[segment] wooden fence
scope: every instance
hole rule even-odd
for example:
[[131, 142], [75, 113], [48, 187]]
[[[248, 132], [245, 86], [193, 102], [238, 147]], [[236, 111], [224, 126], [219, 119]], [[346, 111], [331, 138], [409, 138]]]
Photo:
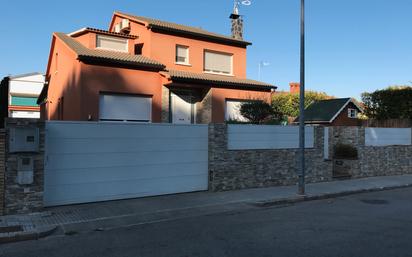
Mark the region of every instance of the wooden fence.
[[393, 128], [405, 128], [412, 127], [412, 120], [410, 119], [394, 119], [382, 120], [368, 119], [370, 120], [365, 120], [362, 122], [362, 126], [367, 127], [374, 127]]

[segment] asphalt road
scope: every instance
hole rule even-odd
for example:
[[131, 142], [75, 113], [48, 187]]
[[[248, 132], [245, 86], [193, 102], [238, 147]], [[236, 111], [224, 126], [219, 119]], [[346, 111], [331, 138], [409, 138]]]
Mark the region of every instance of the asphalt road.
[[116, 229], [105, 231], [51, 237], [39, 240], [0, 245], [0, 256], [15, 257], [44, 257], [48, 256], [69, 257], [83, 256], [92, 257], [144, 257], [148, 256], [177, 257], [191, 257], [200, 256], [209, 257], [220, 256], [249, 257], [280, 256], [307, 257], [360, 256], [387, 257], [396, 256], [403, 257], [412, 256], [412, 188], [356, 195], [335, 199], [299, 203], [291, 206], [252, 207], [229, 213], [224, 213]]

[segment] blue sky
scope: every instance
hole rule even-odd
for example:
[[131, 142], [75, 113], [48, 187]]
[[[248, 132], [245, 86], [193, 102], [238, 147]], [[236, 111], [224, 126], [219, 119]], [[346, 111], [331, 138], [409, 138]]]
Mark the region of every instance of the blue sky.
[[[412, 11], [412, 0], [306, 0], [307, 10], [307, 45], [307, 89], [322, 91], [338, 97], [354, 96], [358, 98], [363, 91], [372, 91], [395, 84], [408, 84], [412, 79], [412, 22], [410, 18]], [[193, 26], [224, 34], [230, 34], [230, 24], [228, 17], [233, 6], [233, 0], [149, 0], [51, 1], [3, 0], [0, 31], [0, 76], [36, 71], [45, 72], [52, 32], [71, 32], [85, 26], [107, 29], [113, 11], [117, 10]], [[299, 0], [252, 0], [252, 5], [241, 8], [241, 13], [245, 15], [245, 39], [254, 43], [248, 50], [248, 78], [258, 79], [258, 65], [260, 61], [267, 61], [271, 65], [263, 68], [261, 80], [277, 85], [282, 90], [287, 90], [289, 81], [299, 81]]]

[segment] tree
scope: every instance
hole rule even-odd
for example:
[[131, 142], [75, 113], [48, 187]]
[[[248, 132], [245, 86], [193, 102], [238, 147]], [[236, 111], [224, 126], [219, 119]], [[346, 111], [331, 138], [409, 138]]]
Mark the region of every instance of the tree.
[[[272, 100], [272, 106], [275, 112], [283, 114], [285, 116], [291, 117], [295, 117], [299, 116], [299, 93], [278, 93], [273, 95]], [[334, 97], [329, 96], [325, 93], [321, 92], [309, 91], [305, 91], [305, 108], [311, 104], [316, 101], [330, 99]]]
[[250, 102], [246, 102], [241, 105], [240, 112], [242, 116], [248, 119], [251, 123], [256, 124], [261, 124], [271, 116], [275, 114], [273, 110], [271, 105], [265, 102], [259, 101], [252, 101]]
[[366, 92], [362, 94], [362, 99], [364, 106], [364, 111], [367, 117], [380, 120], [387, 119], [412, 119], [412, 86], [392, 86], [385, 89], [376, 91], [371, 93]]

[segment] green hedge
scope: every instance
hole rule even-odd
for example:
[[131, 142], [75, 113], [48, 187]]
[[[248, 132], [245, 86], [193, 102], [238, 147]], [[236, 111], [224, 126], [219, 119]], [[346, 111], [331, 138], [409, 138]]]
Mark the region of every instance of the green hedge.
[[369, 118], [381, 120], [388, 119], [412, 119], [412, 87], [408, 86], [400, 86], [396, 87], [392, 87], [382, 90], [378, 90], [372, 93], [362, 93], [362, 99], [365, 109], [365, 115]]

